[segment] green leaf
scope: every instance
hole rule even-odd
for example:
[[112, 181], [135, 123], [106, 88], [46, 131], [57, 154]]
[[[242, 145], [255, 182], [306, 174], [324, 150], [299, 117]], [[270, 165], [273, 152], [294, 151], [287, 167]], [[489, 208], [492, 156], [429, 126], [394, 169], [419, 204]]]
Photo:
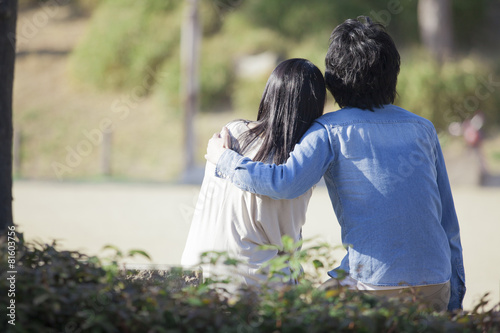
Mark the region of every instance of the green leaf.
[[191, 297], [187, 299], [188, 304], [194, 306], [202, 306], [203, 304], [203, 303], [199, 298]]
[[33, 305], [37, 306], [44, 302], [48, 299], [50, 298], [50, 294], [43, 294], [38, 296], [33, 299]]
[[119, 248], [113, 245], [107, 244], [109, 245], [105, 245], [102, 249], [102, 251], [110, 249], [110, 250], [114, 250], [117, 257], [122, 257], [123, 255], [123, 254]]
[[223, 263], [224, 265], [231, 266], [237, 266], [240, 262], [239, 260], [231, 258], [227, 258]]
[[135, 255], [140, 255], [150, 260], [150, 261], [152, 260], [148, 253], [142, 250], [134, 250], [136, 249], [128, 251], [128, 255], [129, 257], [133, 257]]
[[313, 264], [315, 268], [315, 269], [322, 268], [324, 267], [323, 263], [319, 260], [315, 259], [314, 261], [313, 259]]

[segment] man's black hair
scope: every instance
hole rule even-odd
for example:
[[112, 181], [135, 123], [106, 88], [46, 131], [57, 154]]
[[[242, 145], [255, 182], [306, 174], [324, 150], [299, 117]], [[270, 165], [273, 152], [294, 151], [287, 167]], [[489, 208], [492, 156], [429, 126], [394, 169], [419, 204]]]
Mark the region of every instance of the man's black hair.
[[400, 55], [392, 39], [381, 24], [372, 22], [369, 17], [359, 17], [358, 20], [349, 19], [335, 28], [330, 37], [330, 45], [325, 60], [325, 76], [326, 86], [340, 107], [355, 107], [372, 110], [385, 104], [390, 104], [395, 101], [397, 78], [400, 68]]

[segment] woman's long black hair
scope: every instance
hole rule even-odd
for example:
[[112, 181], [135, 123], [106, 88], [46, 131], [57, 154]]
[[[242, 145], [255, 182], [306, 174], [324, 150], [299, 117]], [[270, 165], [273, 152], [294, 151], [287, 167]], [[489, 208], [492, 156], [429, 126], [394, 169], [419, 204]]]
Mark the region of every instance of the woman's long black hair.
[[268, 80], [260, 103], [256, 126], [251, 128], [240, 136], [242, 154], [259, 136], [262, 140], [262, 144], [252, 160], [257, 161], [279, 164], [284, 163], [288, 158], [295, 145], [301, 138], [316, 118], [320, 117], [323, 113], [326, 95], [325, 81], [321, 72], [316, 66], [306, 59], [295, 58], [281, 62], [274, 70]]

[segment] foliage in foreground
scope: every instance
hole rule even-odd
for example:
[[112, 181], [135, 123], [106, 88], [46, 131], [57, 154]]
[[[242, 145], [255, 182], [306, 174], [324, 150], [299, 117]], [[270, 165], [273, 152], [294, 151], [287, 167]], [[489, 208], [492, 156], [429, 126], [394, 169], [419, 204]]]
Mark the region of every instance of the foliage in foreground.
[[[398, 299], [384, 299], [345, 290], [322, 291], [315, 287], [314, 279], [303, 279], [299, 285], [276, 289], [266, 286], [259, 290], [250, 287], [242, 288], [236, 293], [228, 293], [225, 287], [229, 282], [218, 279], [178, 289], [168, 281], [126, 279], [119, 268], [119, 259], [124, 256], [117, 250], [115, 256], [109, 259], [90, 257], [78, 252], [58, 250], [56, 244], [43, 244], [25, 243], [20, 234], [16, 252], [15, 311], [16, 315], [15, 326], [7, 323], [4, 305], [2, 307], [0, 331], [5, 332], [326, 332], [334, 331], [345, 332], [500, 332], [500, 313], [496, 307], [486, 311], [487, 301], [481, 301], [472, 312], [436, 313], [425, 306], [414, 302], [411, 294], [402, 296]], [[304, 260], [309, 261], [317, 273], [328, 263], [328, 247], [321, 245], [298, 251], [298, 245], [284, 239], [283, 255], [269, 265], [271, 280], [279, 278], [279, 271], [287, 264], [293, 266]], [[214, 263], [224, 261], [229, 266], [238, 264], [219, 253], [217, 256], [207, 256], [205, 261]], [[0, 251], [1, 258], [0, 265], [2, 272], [8, 271], [8, 248], [3, 245]], [[3, 272], [0, 282], [3, 304], [10, 284]], [[145, 254], [137, 251], [128, 254]]]

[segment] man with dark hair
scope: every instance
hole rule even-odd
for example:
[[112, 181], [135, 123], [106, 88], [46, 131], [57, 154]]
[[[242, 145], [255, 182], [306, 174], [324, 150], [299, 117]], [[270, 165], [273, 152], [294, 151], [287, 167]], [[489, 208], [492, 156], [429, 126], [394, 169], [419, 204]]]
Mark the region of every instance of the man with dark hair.
[[[239, 188], [255, 193], [282, 199], [294, 198], [302, 194], [324, 177], [331, 201], [342, 231], [342, 242], [348, 246], [347, 253], [339, 267], [328, 272], [332, 279], [326, 282], [325, 287], [339, 283], [362, 291], [383, 295], [397, 295], [402, 289], [413, 287], [421, 293], [421, 297], [440, 310], [461, 308], [465, 290], [465, 280], [459, 227], [445, 165], [436, 131], [431, 122], [392, 104], [396, 95], [396, 85], [401, 59], [392, 39], [382, 26], [365, 17], [358, 20], [347, 20], [333, 31], [326, 59], [325, 83], [341, 109], [318, 118], [294, 149], [287, 161], [281, 165], [271, 165], [253, 161], [223, 147], [221, 139], [211, 138], [207, 152], [207, 159], [215, 164], [217, 176], [229, 179]], [[336, 280], [339, 269], [347, 273], [347, 279]]]
[[400, 67], [400, 56], [392, 39], [386, 32], [382, 25], [370, 22], [370, 18], [366, 18], [367, 22], [364, 24], [357, 20], [347, 20], [334, 30], [330, 38], [330, 45], [325, 60], [326, 67], [325, 76], [327, 87], [340, 107], [353, 107], [372, 110], [394, 102], [396, 95], [396, 85]]

